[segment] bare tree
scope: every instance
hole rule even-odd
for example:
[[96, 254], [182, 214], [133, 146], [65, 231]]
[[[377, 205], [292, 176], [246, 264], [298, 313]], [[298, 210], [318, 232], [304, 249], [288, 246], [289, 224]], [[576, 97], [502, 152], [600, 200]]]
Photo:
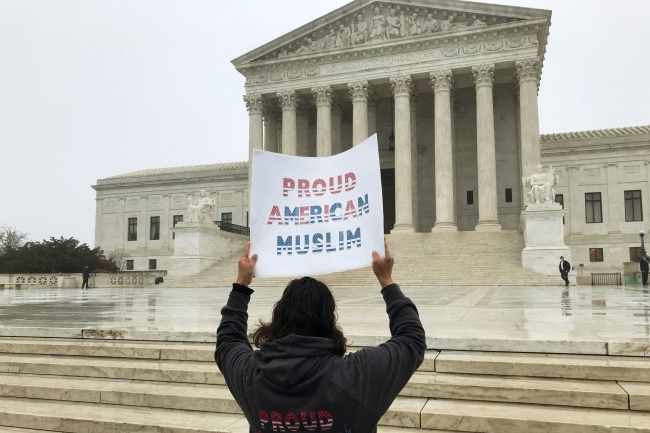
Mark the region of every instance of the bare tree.
[[122, 272], [126, 264], [127, 259], [132, 256], [127, 252], [123, 250], [117, 249], [108, 253], [107, 258], [113, 262], [116, 266], [118, 272]]
[[10, 227], [5, 224], [0, 229], [0, 254], [4, 253], [5, 250], [9, 248], [19, 248], [24, 245], [28, 237], [28, 233], [19, 232], [15, 227]]

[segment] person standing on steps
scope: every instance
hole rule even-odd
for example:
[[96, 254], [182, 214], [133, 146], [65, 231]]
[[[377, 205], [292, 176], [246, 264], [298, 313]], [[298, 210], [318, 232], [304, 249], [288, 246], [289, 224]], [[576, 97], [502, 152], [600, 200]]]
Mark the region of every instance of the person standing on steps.
[[89, 271], [88, 266], [85, 266], [82, 272], [82, 276], [83, 280], [82, 285], [82, 289], [83, 289], [85, 285], [85, 288], [88, 288], [88, 283], [90, 274]]
[[560, 257], [559, 270], [562, 278], [565, 282], [565, 285], [568, 286], [569, 284], [568, 274], [571, 270], [571, 266], [569, 262], [564, 260], [563, 256]]
[[415, 305], [392, 280], [393, 259], [385, 245], [385, 259], [373, 251], [373, 270], [379, 282], [389, 318], [391, 338], [381, 345], [346, 354], [346, 339], [337, 323], [336, 303], [328, 287], [316, 279], [305, 277], [291, 281], [274, 307], [270, 322], [262, 322], [253, 335], [253, 341], [260, 350], [254, 352], [247, 336], [247, 308], [254, 291], [248, 287], [252, 281], [257, 255], [249, 258], [250, 242], [239, 261], [238, 278], [221, 313], [222, 317], [217, 333], [215, 360], [224, 377], [229, 389], [246, 416], [251, 431], [262, 433], [325, 430], [335, 432], [376, 433], [377, 423], [423, 361], [426, 348], [425, 334]]
[[645, 255], [641, 258], [640, 263], [640, 268], [642, 275], [642, 280], [643, 286], [648, 286], [648, 278], [649, 268], [648, 257], [649, 256]]

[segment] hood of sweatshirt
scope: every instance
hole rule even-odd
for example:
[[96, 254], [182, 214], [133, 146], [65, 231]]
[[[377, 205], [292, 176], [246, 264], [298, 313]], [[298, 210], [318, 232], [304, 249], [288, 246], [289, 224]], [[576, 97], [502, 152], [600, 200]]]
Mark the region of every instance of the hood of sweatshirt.
[[275, 341], [264, 343], [260, 349], [253, 354], [254, 360], [261, 373], [268, 381], [281, 388], [292, 388], [315, 379], [322, 371], [322, 364], [335, 356], [335, 344], [333, 340], [327, 338], [303, 336], [292, 334]]

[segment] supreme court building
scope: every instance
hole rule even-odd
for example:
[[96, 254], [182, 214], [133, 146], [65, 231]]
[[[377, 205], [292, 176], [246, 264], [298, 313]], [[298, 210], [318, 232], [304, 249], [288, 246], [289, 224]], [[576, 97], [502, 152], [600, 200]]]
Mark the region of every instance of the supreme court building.
[[[539, 136], [538, 97], [552, 11], [451, 0], [409, 0], [392, 2], [357, 0], [233, 60], [233, 64], [246, 78], [244, 101], [249, 112], [249, 152], [259, 149], [291, 155], [321, 157], [343, 152], [376, 133], [379, 143], [386, 233], [520, 230], [520, 216], [528, 201], [521, 180], [537, 171], [537, 165], [552, 166], [559, 178], [555, 198], [568, 212], [564, 221], [564, 237], [573, 254], [574, 264], [586, 263], [585, 270], [622, 269], [622, 263], [630, 260], [638, 244], [638, 234], [650, 217], [650, 127], [635, 127]], [[103, 250], [124, 249], [134, 255], [134, 269], [146, 269], [154, 259], [161, 270], [174, 249], [172, 227], [184, 217], [188, 195], [204, 189], [216, 202], [214, 219], [248, 227], [248, 163], [236, 163], [144, 170], [99, 180], [97, 186], [96, 242]]]

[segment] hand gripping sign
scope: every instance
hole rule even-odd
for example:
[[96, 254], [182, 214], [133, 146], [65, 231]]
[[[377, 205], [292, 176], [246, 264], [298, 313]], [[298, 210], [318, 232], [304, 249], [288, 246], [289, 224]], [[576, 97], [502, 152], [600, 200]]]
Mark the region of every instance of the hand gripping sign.
[[384, 246], [382, 193], [377, 139], [376, 134], [357, 146], [336, 156], [315, 158], [291, 156], [257, 150], [253, 151], [251, 194], [251, 255], [258, 254], [259, 258], [255, 268], [255, 276], [292, 276], [315, 275], [347, 270], [368, 266], [372, 263], [372, 251], [377, 250], [383, 258]]

